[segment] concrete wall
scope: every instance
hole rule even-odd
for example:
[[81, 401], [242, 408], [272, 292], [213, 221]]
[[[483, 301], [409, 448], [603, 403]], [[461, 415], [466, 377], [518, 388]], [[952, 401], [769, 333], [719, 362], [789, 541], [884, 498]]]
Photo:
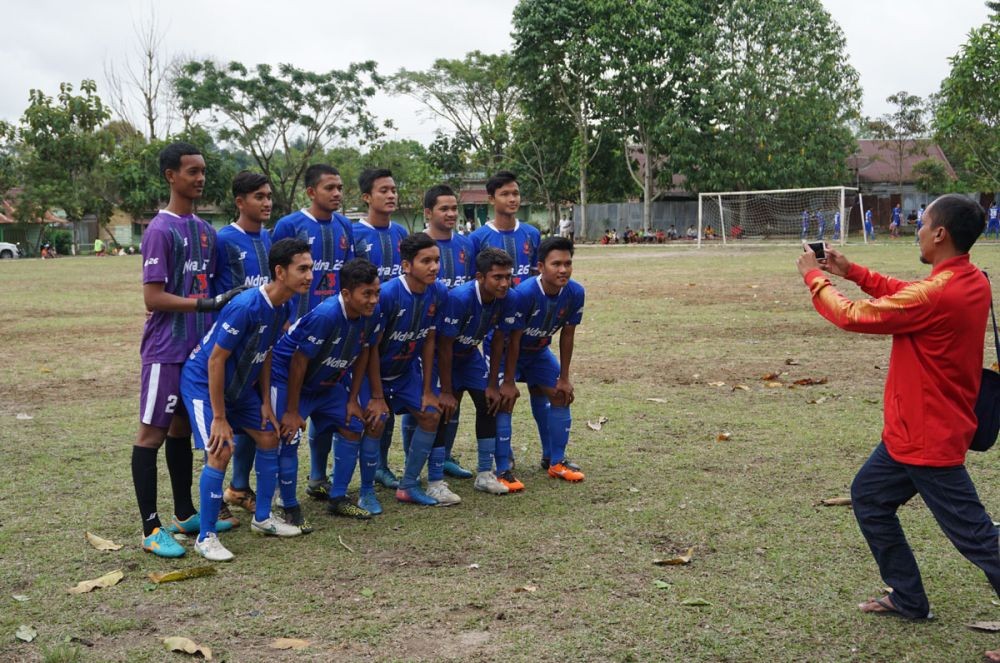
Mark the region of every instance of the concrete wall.
[[[643, 203], [624, 203], [587, 204], [587, 239], [596, 240], [608, 229], [617, 230], [620, 236], [625, 229], [640, 230], [642, 226]], [[682, 235], [688, 225], [698, 225], [698, 205], [697, 200], [671, 200], [652, 202], [652, 232], [661, 229], [665, 231], [673, 224]], [[574, 225], [578, 233], [581, 215], [579, 206], [575, 206], [573, 212]], [[578, 234], [577, 239], [582, 239]]]

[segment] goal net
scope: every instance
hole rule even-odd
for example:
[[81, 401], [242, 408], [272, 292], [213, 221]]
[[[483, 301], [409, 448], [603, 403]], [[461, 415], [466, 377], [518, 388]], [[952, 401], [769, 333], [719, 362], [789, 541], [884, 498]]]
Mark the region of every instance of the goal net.
[[[795, 241], [802, 240], [845, 244], [852, 206], [862, 204], [856, 189], [847, 187], [824, 187], [822, 188], [708, 193], [699, 194], [698, 219], [698, 246], [704, 241], [718, 241], [723, 242], [773, 240]], [[862, 218], [865, 210], [860, 209]]]

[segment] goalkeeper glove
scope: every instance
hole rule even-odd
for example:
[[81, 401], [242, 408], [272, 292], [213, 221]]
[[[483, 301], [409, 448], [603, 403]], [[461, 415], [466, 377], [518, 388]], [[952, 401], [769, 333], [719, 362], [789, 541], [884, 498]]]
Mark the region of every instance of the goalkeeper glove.
[[215, 311], [221, 310], [229, 301], [242, 292], [251, 286], [241, 285], [216, 296], [209, 298], [200, 298], [196, 300], [196, 312]]

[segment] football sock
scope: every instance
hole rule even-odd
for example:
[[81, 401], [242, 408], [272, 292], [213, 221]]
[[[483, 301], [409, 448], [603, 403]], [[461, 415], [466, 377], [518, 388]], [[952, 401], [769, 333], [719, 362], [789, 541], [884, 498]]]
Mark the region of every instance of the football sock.
[[419, 486], [421, 472], [431, 452], [436, 435], [436, 431], [426, 431], [418, 427], [411, 441], [410, 453], [407, 454], [403, 477], [400, 481], [399, 488], [406, 489]]
[[404, 456], [408, 454], [413, 434], [417, 427], [416, 418], [412, 415], [408, 413], [404, 413], [401, 418], [401, 433]]
[[314, 426], [310, 423], [309, 430], [310, 466], [309, 480], [314, 481], [322, 481], [328, 476], [327, 471], [329, 456], [333, 442], [333, 430], [317, 433]]
[[175, 437], [167, 435], [165, 443], [165, 457], [171, 484], [174, 502], [174, 515], [182, 522], [196, 513], [192, 498], [193, 472], [193, 454], [191, 436]]
[[202, 470], [199, 486], [200, 492], [200, 505], [201, 509], [199, 541], [203, 540], [207, 534], [216, 532], [216, 526], [221, 504], [225, 471], [216, 469], [206, 464]]
[[477, 471], [482, 472], [493, 470], [493, 461], [497, 443], [495, 436], [494, 438], [477, 438], [477, 448], [478, 458]]
[[531, 396], [530, 401], [531, 411], [536, 423], [541, 444], [543, 458], [551, 458], [550, 438], [548, 429], [549, 423], [549, 416], [550, 403], [547, 396], [542, 395], [540, 396]]
[[144, 536], [150, 535], [154, 529], [161, 526], [157, 511], [157, 458], [158, 450], [139, 446], [133, 446], [131, 463], [133, 483], [142, 521]]
[[380, 452], [379, 469], [389, 469], [388, 459], [388, 455], [392, 440], [394, 430], [395, 418], [394, 414], [390, 412], [384, 424], [384, 428], [380, 443]]
[[444, 445], [446, 450], [446, 458], [452, 458], [452, 451], [456, 438], [459, 424], [460, 406], [455, 409], [450, 419], [442, 426], [441, 430], [443, 434]]
[[431, 450], [428, 462], [428, 481], [441, 481], [444, 477], [444, 465], [446, 454], [446, 448], [443, 446], [434, 446]]
[[554, 465], [563, 461], [569, 438], [569, 434], [572, 422], [570, 408], [552, 406], [549, 411], [548, 420], [548, 428], [550, 444], [550, 464]]
[[359, 458], [360, 446], [359, 442], [353, 442], [336, 433], [333, 437], [334, 463], [333, 479], [329, 494], [330, 500], [342, 498], [345, 496]]
[[496, 427], [497, 433], [495, 451], [496, 470], [498, 474], [502, 473], [510, 469], [512, 453], [511, 444], [512, 426], [510, 413], [501, 413], [496, 414]]
[[364, 435], [361, 441], [360, 448], [360, 477], [361, 485], [360, 490], [361, 494], [374, 492], [374, 480], [375, 474], [378, 468], [380, 451], [380, 439]]
[[[298, 468], [298, 442], [292, 443], [281, 443], [278, 455], [278, 474], [280, 495], [282, 503], [285, 508], [291, 508], [299, 504], [296, 497]], [[261, 488], [258, 484], [258, 493]]]
[[245, 491], [250, 487], [249, 479], [251, 470], [253, 468], [256, 445], [248, 435], [242, 433], [234, 434], [234, 448], [231, 461], [232, 467], [232, 475], [231, 486], [234, 490]]
[[[255, 512], [255, 519], [260, 522], [268, 518], [271, 512], [271, 506], [276, 486], [279, 469], [279, 454], [278, 449], [258, 449], [256, 453], [255, 466], [257, 481], [257, 496]], [[282, 497], [282, 502], [286, 508], [293, 506], [288, 504]], [[294, 497], [294, 486], [292, 493]]]

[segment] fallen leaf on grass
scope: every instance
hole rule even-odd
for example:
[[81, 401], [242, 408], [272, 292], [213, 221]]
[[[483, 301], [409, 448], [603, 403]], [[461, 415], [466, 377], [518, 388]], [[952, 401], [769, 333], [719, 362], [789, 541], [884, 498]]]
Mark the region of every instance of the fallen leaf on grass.
[[800, 363], [797, 359], [789, 358], [785, 360], [785, 365], [792, 366], [796, 366], [800, 365]]
[[975, 630], [991, 632], [996, 632], [1000, 631], [1000, 622], [996, 621], [981, 621], [965, 624], [969, 628]]
[[806, 377], [795, 381], [794, 380], [793, 384], [801, 386], [823, 385], [828, 383], [828, 377], [819, 378], [819, 379]]
[[117, 584], [123, 579], [124, 575], [120, 569], [106, 574], [96, 579], [79, 582], [76, 586], [68, 589], [68, 593], [75, 594], [79, 594], [86, 593], [98, 588], [104, 588], [113, 586]]
[[821, 500], [820, 504], [824, 506], [851, 506], [852, 502], [850, 497], [837, 497], [833, 498], [829, 498]]
[[719, 432], [716, 437], [716, 441], [720, 442], [723, 441], [727, 441], [731, 439], [732, 435], [730, 432]]
[[639, 493], [640, 491], [640, 489], [636, 487], [629, 487], [629, 492], [634, 493]]
[[759, 378], [763, 381], [774, 381], [780, 377], [780, 372], [771, 372], [764, 375]]
[[102, 551], [115, 551], [120, 550], [123, 546], [120, 544], [115, 544], [114, 542], [95, 535], [87, 531], [85, 535], [88, 542], [96, 549]]
[[681, 604], [682, 606], [691, 607], [709, 607], [713, 605], [709, 602], [701, 598], [690, 598], [682, 601]]
[[29, 597], [25, 595], [20, 594], [16, 594], [11, 597], [16, 601], [21, 602], [25, 602], [29, 600]]
[[722, 387], [726, 386], [726, 383], [722, 381], [714, 381], [708, 383], [708, 386], [717, 387]]
[[200, 566], [168, 572], [159, 572], [149, 573], [148, 576], [153, 583], [160, 584], [169, 582], [173, 582], [214, 575], [217, 573], [217, 568], [213, 566]]
[[163, 639], [164, 646], [168, 651], [185, 653], [190, 654], [196, 657], [201, 656], [208, 660], [212, 660], [212, 653], [209, 647], [196, 644], [195, 642], [185, 637], [174, 636]]
[[685, 565], [690, 563], [693, 557], [694, 547], [690, 547], [684, 554], [677, 555], [671, 558], [663, 559], [653, 559], [653, 565]]
[[33, 420], [33, 416], [26, 413], [19, 413], [15, 416], [17, 420]]
[[269, 648], [280, 650], [299, 650], [307, 648], [310, 644], [310, 642], [306, 640], [291, 638], [278, 638], [269, 644]]
[[476, 563], [473, 563], [468, 566], [468, 569], [473, 570], [478, 570], [480, 567], [480, 565]]
[[821, 404], [827, 400], [827, 398], [825, 397], [820, 397], [815, 399], [811, 399], [807, 401], [807, 404]]
[[736, 384], [738, 385], [733, 386], [732, 391], [735, 392], [736, 390], [749, 391], [750, 391], [750, 388], [746, 385], [740, 384]]
[[649, 402], [661, 403], [665, 403], [669, 402], [665, 399], [661, 398], [646, 398], [648, 399], [644, 399]]
[[782, 382], [776, 381], [770, 381], [765, 383], [765, 387], [770, 388], [780, 388], [785, 386]]
[[531, 585], [527, 585], [516, 588], [513, 592], [518, 593], [525, 592], [532, 593], [537, 591], [537, 586]]
[[662, 580], [655, 580], [653, 583], [654, 587], [658, 589], [666, 589], [670, 587], [669, 583]]
[[16, 638], [25, 642], [30, 642], [34, 640], [38, 634], [36, 629], [28, 625], [20, 625], [17, 629], [15, 633]]
[[587, 421], [587, 427], [592, 430], [596, 431], [600, 431], [604, 424], [608, 422], [608, 418], [604, 416], [600, 416], [596, 422]]

